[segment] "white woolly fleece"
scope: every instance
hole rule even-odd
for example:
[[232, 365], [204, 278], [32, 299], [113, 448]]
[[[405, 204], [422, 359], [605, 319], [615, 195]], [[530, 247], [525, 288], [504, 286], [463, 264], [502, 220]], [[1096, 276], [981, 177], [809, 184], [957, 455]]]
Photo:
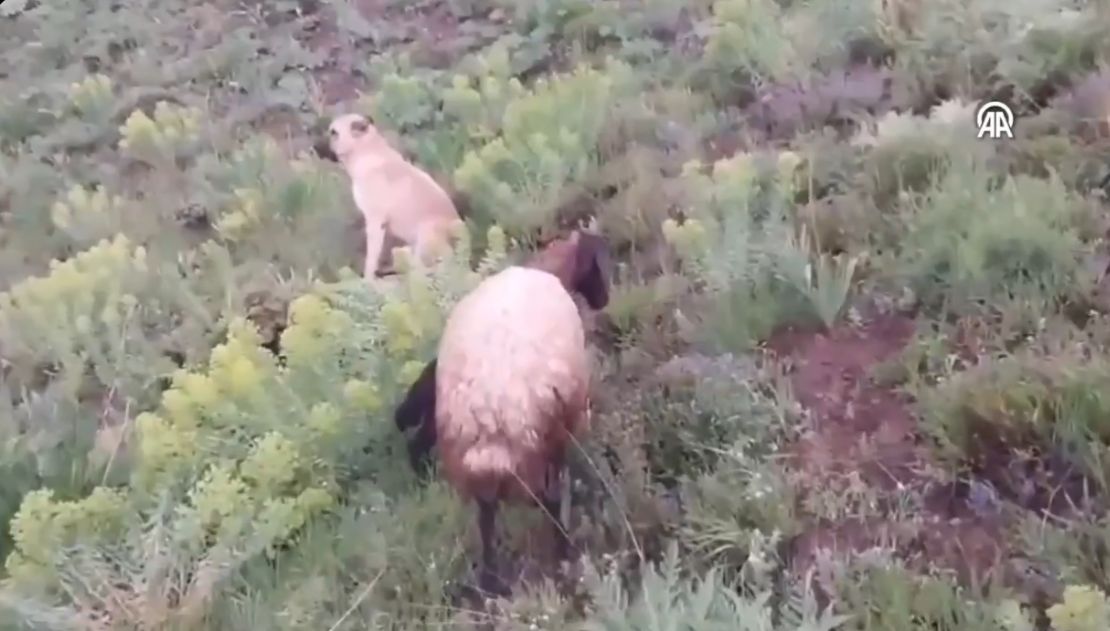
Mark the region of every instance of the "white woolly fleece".
[[561, 460], [570, 434], [582, 432], [588, 422], [589, 361], [581, 319], [574, 300], [555, 275], [533, 268], [511, 267], [485, 280], [459, 303], [449, 317], [440, 343], [437, 372], [437, 444], [447, 479], [462, 492], [488, 500], [508, 495], [529, 497], [543, 493], [548, 468]]

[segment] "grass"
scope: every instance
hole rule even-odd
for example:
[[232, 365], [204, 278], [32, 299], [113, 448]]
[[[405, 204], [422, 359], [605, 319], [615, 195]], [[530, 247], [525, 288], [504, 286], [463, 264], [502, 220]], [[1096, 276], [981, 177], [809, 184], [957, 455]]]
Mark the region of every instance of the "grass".
[[[0, 531], [0, 630], [505, 629], [868, 631], [1100, 631], [1110, 626], [1108, 543], [1110, 301], [1107, 297], [1110, 15], [1102, 4], [1065, 1], [673, 0], [323, 0], [244, 2], [6, 0], [0, 8]], [[440, 482], [418, 483], [390, 418], [392, 407], [434, 351], [445, 314], [476, 282], [572, 223], [590, 221], [612, 242], [617, 260], [612, 303], [589, 327], [595, 367], [593, 426], [571, 455], [574, 505], [569, 531], [579, 555], [560, 580], [547, 560], [548, 526], [539, 512], [514, 507], [502, 524], [512, 597], [484, 603], [468, 595], [477, 551], [474, 512]], [[343, 174], [311, 151], [331, 116], [352, 110], [371, 115], [401, 150], [468, 202], [470, 229], [456, 256], [378, 293], [360, 280], [359, 227]], [[976, 139], [974, 109], [987, 99], [1008, 102], [1018, 115], [1013, 141]]]

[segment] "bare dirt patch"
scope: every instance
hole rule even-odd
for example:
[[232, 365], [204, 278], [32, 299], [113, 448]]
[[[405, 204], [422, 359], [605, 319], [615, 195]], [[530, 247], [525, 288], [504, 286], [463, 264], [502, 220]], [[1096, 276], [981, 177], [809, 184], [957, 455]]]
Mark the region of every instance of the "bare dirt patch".
[[883, 316], [858, 329], [847, 325], [822, 333], [791, 328], [776, 333], [767, 345], [773, 353], [788, 362], [795, 396], [812, 417], [812, 431], [795, 446], [796, 467], [816, 478], [858, 471], [866, 482], [887, 490], [910, 480], [914, 463], [919, 460], [915, 437], [915, 423], [903, 395], [875, 383], [869, 377], [869, 372], [875, 365], [897, 355], [913, 334], [913, 320], [900, 316]]
[[411, 55], [412, 62], [421, 67], [447, 68], [453, 65], [462, 55], [491, 41], [505, 30], [503, 17], [495, 15], [456, 16], [447, 2], [436, 0], [401, 3], [384, 0], [358, 0], [353, 4], [361, 17], [370, 25], [373, 36], [365, 34], [355, 42], [343, 30], [333, 11], [313, 11], [308, 17], [308, 25], [298, 37], [311, 52], [322, 54], [327, 61], [325, 66], [315, 71], [314, 78], [321, 93], [323, 104], [329, 106], [354, 100], [360, 92], [372, 87], [370, 79], [359, 70], [369, 59], [385, 50], [404, 50]]
[[[964, 581], [990, 574], [1005, 554], [1003, 533], [1006, 521], [998, 514], [982, 514], [969, 506], [966, 489], [944, 489], [930, 473], [928, 448], [921, 443], [908, 396], [871, 378], [872, 368], [898, 355], [914, 333], [913, 319], [901, 314], [876, 315], [858, 327], [845, 323], [825, 332], [791, 328], [780, 331], [769, 340], [766, 348], [788, 368], [795, 397], [810, 416], [810, 429], [796, 442], [790, 454], [805, 494], [826, 491], [840, 480], [857, 479], [876, 493], [879, 504], [865, 515], [837, 520], [813, 519], [792, 544], [792, 566], [800, 572], [813, 563], [822, 548], [840, 553], [859, 552], [877, 545], [893, 546], [911, 564], [932, 564], [955, 571]], [[916, 507], [899, 506], [901, 498], [918, 497]]]
[[301, 35], [303, 44], [312, 52], [324, 54], [327, 63], [315, 73], [315, 78], [324, 106], [352, 100], [357, 97], [360, 81], [354, 70], [355, 52], [340, 32], [334, 15], [318, 12], [311, 15], [311, 22]]

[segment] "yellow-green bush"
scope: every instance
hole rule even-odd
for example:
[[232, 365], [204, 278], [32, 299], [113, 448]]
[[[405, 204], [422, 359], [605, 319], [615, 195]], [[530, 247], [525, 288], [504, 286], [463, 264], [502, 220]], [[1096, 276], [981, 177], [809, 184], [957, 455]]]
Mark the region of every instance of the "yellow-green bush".
[[1102, 591], [1095, 587], [1070, 585], [1065, 589], [1062, 602], [1049, 607], [1046, 612], [1054, 631], [1093, 631], [1106, 628], [1110, 623], [1110, 601]]
[[[468, 152], [453, 176], [458, 187], [469, 195], [477, 210], [494, 220], [512, 236], [528, 235], [552, 223], [560, 204], [568, 201], [568, 190], [585, 179], [597, 162], [597, 143], [613, 102], [628, 89], [629, 68], [611, 60], [603, 71], [582, 65], [569, 74], [541, 80], [504, 106], [503, 119], [498, 135], [475, 151]], [[479, 101], [501, 98], [502, 84], [495, 77], [476, 89], [457, 84], [450, 98], [456, 110], [477, 109]], [[472, 112], [465, 115], [478, 126], [478, 133], [483, 133], [481, 117]], [[521, 89], [510, 82], [507, 87], [511, 94]]]
[[70, 383], [71, 392], [75, 393], [85, 375], [86, 360], [105, 372], [98, 375], [106, 383], [113, 383], [111, 374], [124, 367], [125, 354], [143, 351], [126, 345], [128, 341], [138, 339], [146, 305], [139, 299], [147, 297], [159, 281], [148, 266], [146, 248], [132, 244], [124, 235], [117, 235], [112, 241], [105, 240], [68, 260], [51, 262], [51, 273], [42, 277], [26, 279], [0, 295], [0, 331], [9, 360], [25, 370], [31, 370], [42, 364], [59, 364], [61, 381]]
[[121, 150], [140, 160], [154, 164], [169, 164], [183, 152], [191, 148], [198, 140], [202, 115], [198, 108], [174, 105], [166, 101], [159, 101], [155, 107], [153, 119], [140, 109], [133, 111], [128, 117], [119, 131], [122, 136], [119, 146]]
[[[86, 499], [63, 503], [51, 499], [50, 492], [28, 495], [14, 520], [16, 552], [9, 558], [10, 588], [79, 613], [94, 603], [69, 600], [86, 571], [105, 571], [93, 561], [101, 554], [123, 554], [129, 561], [113, 572], [120, 586], [133, 581], [124, 568], [154, 564], [156, 551], [143, 546], [143, 523], [155, 519], [173, 536], [175, 571], [185, 576], [222, 568], [207, 586], [179, 585], [180, 605], [169, 607], [168, 619], [195, 614], [198, 600], [206, 602], [238, 566], [282, 543], [317, 516], [344, 501], [343, 487], [357, 476], [372, 480], [379, 492], [393, 493], [406, 487], [411, 477], [397, 467], [399, 439], [386, 408], [417, 374], [439, 335], [445, 311], [479, 280], [502, 265], [506, 255], [504, 235], [494, 229], [488, 239], [491, 246], [476, 272], [468, 267], [466, 240], [456, 255], [427, 270], [402, 265], [402, 283], [377, 294], [361, 279], [324, 286], [293, 301], [281, 340], [282, 362], [264, 347], [257, 329], [239, 317], [230, 323], [226, 341], [214, 348], [204, 366], [177, 371], [158, 408], [135, 416], [135, 466], [127, 489], [98, 488]], [[128, 243], [122, 238], [73, 264], [78, 271], [98, 256], [122, 267], [107, 278], [126, 278]], [[38, 285], [20, 288], [14, 303], [32, 309], [31, 296], [41, 299], [55, 296]], [[135, 621], [126, 611], [116, 611], [113, 622]], [[159, 598], [158, 594], [144, 593], [140, 598]]]
[[90, 118], [97, 118], [102, 117], [110, 111], [113, 103], [113, 85], [111, 80], [108, 76], [101, 74], [94, 74], [79, 82], [75, 82], [69, 86], [69, 95], [71, 104], [75, 111], [83, 117]]
[[380, 87], [368, 101], [369, 108], [374, 114], [374, 120], [379, 123], [384, 122], [391, 128], [397, 130], [405, 130], [416, 127], [429, 121], [434, 113], [436, 104], [435, 92], [426, 77], [401, 75], [396, 73], [388, 73], [382, 78]]
[[463, 74], [454, 75], [450, 87], [443, 92], [443, 109], [446, 114], [457, 119], [466, 129], [471, 138], [480, 142], [489, 142], [501, 128], [505, 111], [511, 103], [526, 96], [528, 91], [517, 78], [513, 77], [509, 68], [508, 51], [504, 46], [494, 46], [476, 61], [477, 68], [474, 77]]
[[781, 80], [788, 78], [791, 72], [798, 72], [793, 44], [782, 32], [781, 27], [784, 12], [778, 3], [758, 0], [717, 0], [713, 5], [710, 27], [702, 59], [710, 74], [709, 83], [718, 95], [725, 96], [752, 79]]
[[94, 189], [77, 186], [72, 187], [64, 197], [55, 202], [51, 209], [51, 219], [55, 228], [64, 232], [75, 242], [81, 244], [91, 244], [119, 233], [123, 227], [123, 213], [125, 202], [122, 196], [109, 194], [102, 184]]
[[365, 324], [382, 337], [377, 348], [404, 370], [405, 377], [415, 378], [420, 369], [420, 361], [431, 354], [450, 308], [485, 277], [503, 267], [508, 261], [508, 239], [499, 226], [494, 226], [488, 230], [486, 251], [475, 269], [470, 268], [470, 235], [464, 231], [451, 256], [442, 259], [430, 269], [410, 265], [409, 248], [395, 249], [395, 261], [402, 274], [399, 282], [381, 287], [374, 294], [363, 291], [365, 281], [360, 278], [335, 284], [328, 289], [329, 295], [353, 313], [374, 313], [374, 319]]
[[[364, 416], [380, 411], [381, 401], [373, 397], [341, 395], [356, 390], [341, 379], [333, 386], [334, 396], [324, 395], [316, 403], [301, 396], [286, 383], [296, 378], [297, 361], [291, 361], [289, 369], [280, 369], [271, 353], [260, 348], [258, 334], [244, 320], [233, 322], [227, 342], [215, 348], [206, 370], [177, 373], [173, 386], [163, 394], [161, 409], [136, 417], [138, 461], [129, 500], [142, 508], [144, 499], [185, 485], [190, 489], [176, 518], [199, 546], [211, 535], [221, 544], [246, 536], [250, 525], [254, 536], [269, 527], [276, 529], [267, 543], [277, 541], [289, 530], [300, 526], [310, 513], [332, 502], [337, 472], [330, 467], [342, 462], [331, 457], [330, 446], [344, 444], [365, 427]], [[323, 348], [335, 351], [350, 320], [307, 297], [295, 306], [290, 336], [302, 335], [306, 350], [290, 349], [290, 358]], [[44, 571], [53, 561], [28, 548], [17, 538], [19, 557], [22, 563], [38, 563]], [[15, 520], [17, 524], [37, 509], [32, 496]]]
[[[288, 268], [335, 271], [345, 266], [357, 267], [349, 236], [356, 210], [341, 174], [329, 169], [318, 159], [303, 153], [288, 157], [272, 138], [264, 137], [251, 141], [214, 169], [224, 203], [214, 219], [217, 232], [239, 260], [273, 260]], [[306, 233], [317, 235], [316, 247], [308, 247], [303, 243], [291, 248], [298, 236]]]

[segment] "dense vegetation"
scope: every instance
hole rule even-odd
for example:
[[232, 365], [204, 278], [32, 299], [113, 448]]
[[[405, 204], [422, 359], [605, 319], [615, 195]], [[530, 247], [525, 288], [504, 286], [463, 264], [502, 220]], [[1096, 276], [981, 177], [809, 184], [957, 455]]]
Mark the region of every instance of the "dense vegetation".
[[[1110, 4], [1059, 0], [203, 0], [5, 0], [0, 8], [0, 552], [0, 630], [414, 629], [495, 627], [501, 629], [868, 631], [1102, 631], [1110, 627], [1110, 201]], [[568, 225], [588, 218], [613, 243], [619, 262], [611, 306], [589, 321], [597, 378], [593, 427], [573, 455], [575, 565], [556, 581], [542, 512], [519, 507], [505, 522], [514, 597], [483, 604], [469, 594], [476, 539], [473, 511], [440, 483], [418, 484], [390, 417], [393, 404], [433, 353], [446, 310], [473, 285]], [[378, 293], [358, 278], [360, 228], [344, 175], [309, 149], [330, 116], [351, 110], [370, 114], [407, 154], [467, 200], [469, 236], [455, 257], [428, 271], [403, 265], [403, 279]], [[976, 138], [975, 108], [991, 97], [1011, 103], [1018, 117], [1013, 141]]]

